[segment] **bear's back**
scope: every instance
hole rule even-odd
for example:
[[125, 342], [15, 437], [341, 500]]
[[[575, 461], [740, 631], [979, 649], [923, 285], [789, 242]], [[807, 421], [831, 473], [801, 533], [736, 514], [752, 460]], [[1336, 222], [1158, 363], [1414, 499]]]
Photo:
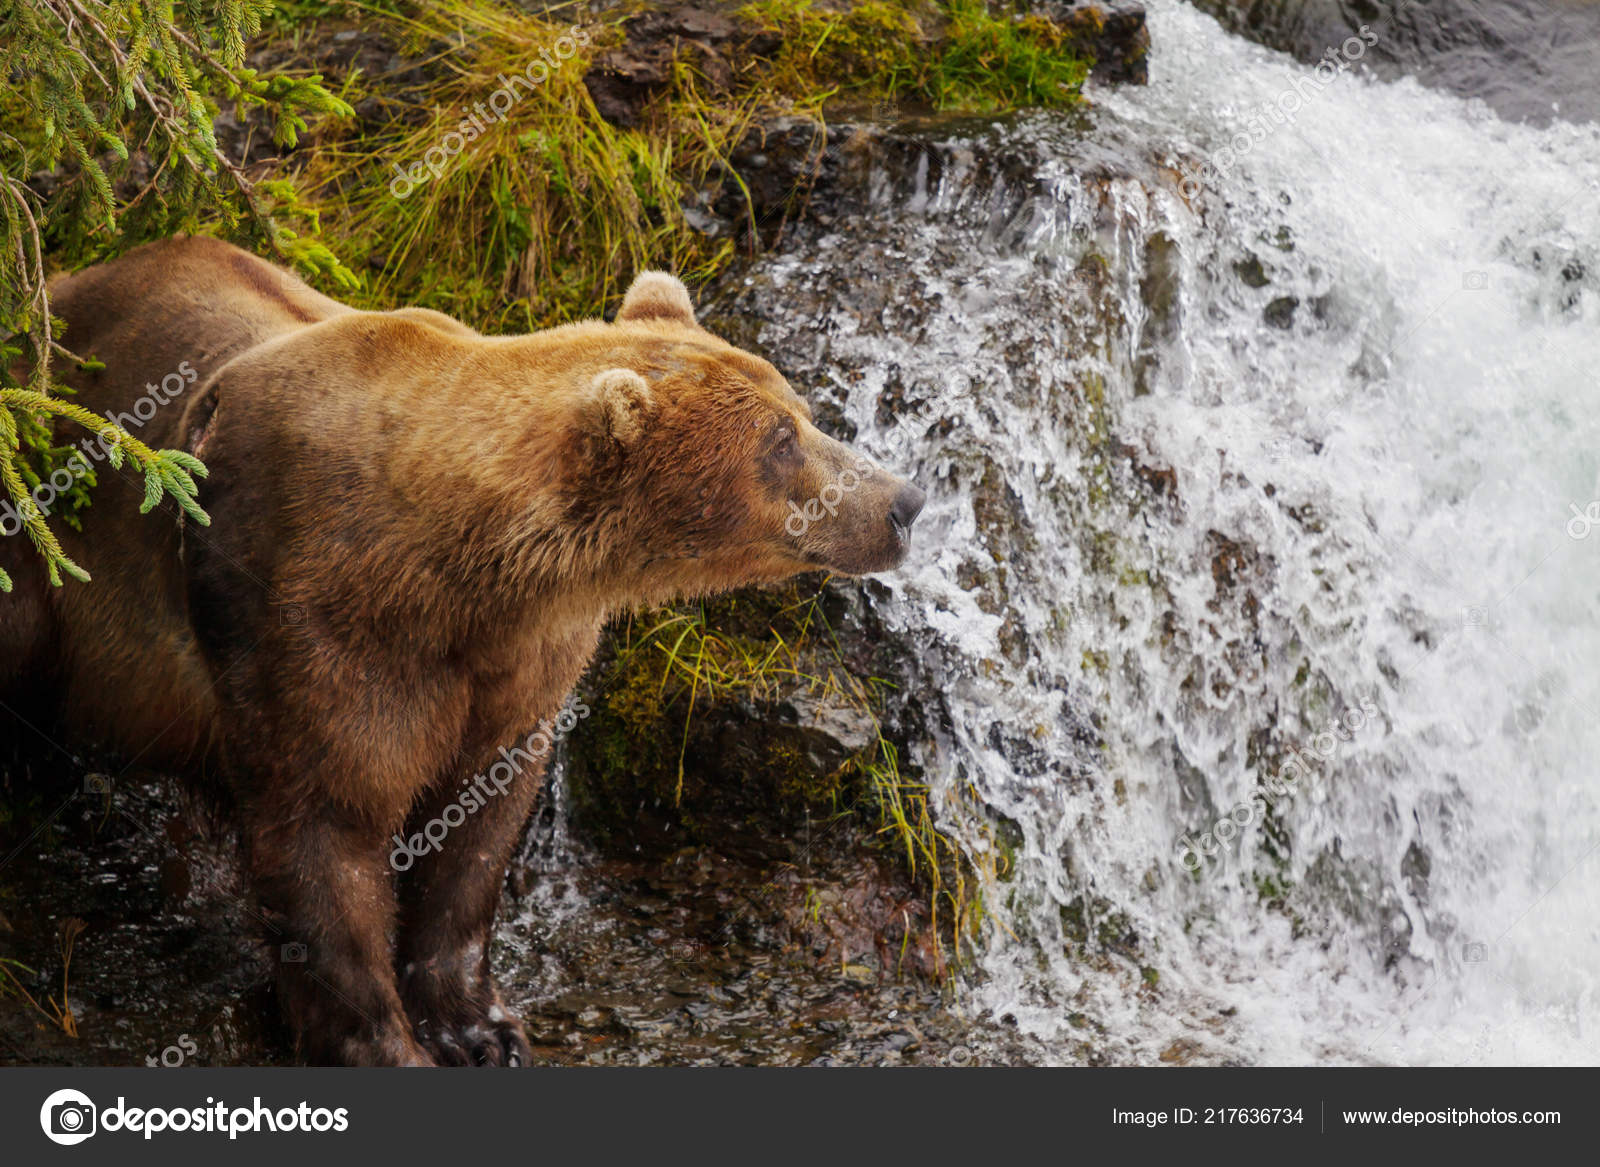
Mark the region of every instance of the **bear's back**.
[[[353, 311], [307, 286], [300, 278], [225, 242], [207, 237], [180, 237], [145, 245], [114, 261], [54, 280], [51, 287], [52, 309], [68, 324], [63, 343], [77, 355], [99, 359], [106, 367], [93, 373], [58, 367], [60, 376], [77, 391], [77, 402], [105, 416], [128, 414], [174, 373], [196, 372], [188, 386], [201, 386], [231, 358], [269, 339]], [[155, 394], [157, 410], [145, 405], [128, 431], [151, 447], [182, 446], [181, 408], [160, 400], [171, 392]]]
[[[81, 457], [97, 475], [89, 509], [80, 513], [82, 533], [55, 521], [64, 550], [95, 577], [90, 585], [47, 588], [38, 558], [24, 540], [8, 540], [0, 558], [18, 581], [22, 600], [0, 616], [0, 642], [44, 696], [53, 697], [69, 720], [103, 743], [146, 753], [154, 764], [194, 761], [212, 742], [210, 675], [196, 650], [187, 608], [179, 526], [162, 514], [141, 515], [143, 478], [128, 466], [116, 471], [74, 425], [59, 424], [60, 439], [86, 451]], [[108, 418], [151, 448], [193, 448], [193, 419], [207, 415], [209, 382], [228, 362], [279, 337], [353, 312], [280, 269], [220, 240], [182, 236], [139, 247], [114, 261], [57, 278], [51, 284], [52, 311], [66, 323], [62, 344], [73, 353], [104, 365], [87, 371], [58, 360], [53, 371], [75, 390], [74, 401]], [[8, 695], [24, 673], [0, 668], [0, 695]], [[220, 533], [191, 527], [181, 538], [215, 541]], [[47, 667], [42, 655], [51, 644], [53, 660]]]

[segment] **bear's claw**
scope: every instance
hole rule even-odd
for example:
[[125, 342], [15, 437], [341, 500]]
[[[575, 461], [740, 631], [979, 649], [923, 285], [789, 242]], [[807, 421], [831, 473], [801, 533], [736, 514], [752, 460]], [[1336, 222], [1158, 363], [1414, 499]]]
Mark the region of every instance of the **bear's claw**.
[[532, 1064], [531, 1049], [520, 1023], [513, 1021], [491, 1022], [479, 1021], [463, 1025], [445, 1026], [424, 1021], [417, 1026], [417, 1040], [431, 1055], [437, 1064], [443, 1066], [528, 1066]]

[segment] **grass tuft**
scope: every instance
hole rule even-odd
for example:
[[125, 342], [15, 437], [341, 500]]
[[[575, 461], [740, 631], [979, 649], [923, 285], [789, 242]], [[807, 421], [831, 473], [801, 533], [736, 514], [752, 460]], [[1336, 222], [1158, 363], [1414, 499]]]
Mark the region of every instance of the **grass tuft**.
[[900, 749], [884, 730], [880, 717], [891, 683], [879, 677], [861, 677], [849, 664], [823, 609], [824, 593], [789, 589], [641, 615], [621, 625], [614, 638], [613, 655], [598, 681], [601, 708], [593, 733], [574, 746], [585, 755], [575, 773], [573, 790], [592, 829], [614, 821], [630, 825], [641, 802], [670, 807], [692, 835], [697, 817], [707, 806], [725, 804], [718, 819], [739, 808], [739, 793], [706, 789], [684, 765], [694, 728], [717, 711], [761, 711], [784, 700], [814, 697], [872, 726], [866, 742], [831, 773], [818, 773], [811, 762], [775, 751], [761, 757], [781, 810], [803, 806], [822, 813], [831, 824], [852, 818], [863, 832], [893, 855], [927, 896], [929, 944], [938, 976], [949, 976], [965, 962], [986, 918], [982, 889], [1006, 877], [1006, 852], [997, 846], [982, 847], [974, 858], [939, 827], [932, 789], [903, 765]]
[[741, 9], [741, 16], [784, 36], [772, 80], [785, 90], [909, 102], [939, 111], [994, 112], [1023, 107], [1062, 107], [1079, 103], [1088, 63], [1073, 51], [1074, 32], [1042, 16], [992, 13], [984, 0], [951, 0], [947, 4], [915, 6], [872, 0], [838, 11], [821, 8], [811, 0], [757, 0]]

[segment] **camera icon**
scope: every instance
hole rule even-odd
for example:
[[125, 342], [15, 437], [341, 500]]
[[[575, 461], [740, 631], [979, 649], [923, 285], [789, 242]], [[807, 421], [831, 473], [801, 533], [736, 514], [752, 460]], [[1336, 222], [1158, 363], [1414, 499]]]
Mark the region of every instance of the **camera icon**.
[[1479, 291], [1487, 289], [1489, 285], [1489, 277], [1487, 272], [1481, 271], [1469, 271], [1463, 274], [1463, 289], [1471, 291]]
[[1465, 963], [1484, 963], [1487, 959], [1488, 950], [1486, 942], [1468, 942], [1462, 946], [1462, 958]]
[[1463, 627], [1468, 628], [1479, 628], [1486, 627], [1489, 621], [1487, 609], [1482, 607], [1468, 607], [1463, 610]]
[[41, 1128], [51, 1141], [63, 1145], [75, 1145], [94, 1135], [97, 1130], [97, 1107], [87, 1096], [76, 1090], [64, 1089], [52, 1093], [44, 1102], [40, 1111]]
[[294, 627], [303, 626], [306, 621], [306, 609], [300, 604], [282, 604], [280, 608], [280, 625], [286, 627]]
[[53, 1108], [51, 1114], [51, 1128], [53, 1133], [71, 1135], [92, 1135], [95, 1131], [97, 1113], [93, 1105], [73, 1102], [63, 1102]]
[[111, 792], [111, 779], [105, 774], [92, 774], [85, 777], [83, 789], [85, 793], [91, 794], [106, 795]]
[[280, 958], [283, 963], [306, 963], [308, 955], [308, 950], [305, 944], [298, 942], [288, 942], [280, 946]]

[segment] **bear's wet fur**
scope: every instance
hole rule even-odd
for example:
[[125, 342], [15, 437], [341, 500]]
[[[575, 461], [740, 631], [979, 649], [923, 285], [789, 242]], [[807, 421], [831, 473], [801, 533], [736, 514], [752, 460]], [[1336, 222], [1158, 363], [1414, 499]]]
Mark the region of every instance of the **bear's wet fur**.
[[[544, 758], [524, 747], [543, 731], [582, 733], [563, 706], [613, 612], [819, 570], [858, 575], [899, 565], [922, 492], [817, 431], [807, 407], [771, 365], [702, 329], [682, 283], [665, 273], [641, 273], [612, 323], [588, 321], [522, 337], [488, 337], [429, 309], [359, 312], [317, 293], [291, 274], [214, 238], [172, 238], [54, 282], [51, 295], [74, 352], [104, 361], [104, 370], [66, 372], [81, 404], [113, 418], [150, 447], [193, 450], [211, 470], [200, 495], [214, 525], [138, 513], [143, 481], [102, 461], [81, 535], [55, 523], [67, 553], [94, 575], [92, 584], [50, 588], [26, 536], [0, 539], [0, 564], [17, 583], [0, 610], [0, 723], [23, 704], [84, 742], [225, 791], [278, 964], [280, 1001], [304, 1059], [333, 1064], [528, 1064], [531, 1052], [489, 973], [489, 935], [506, 868], [536, 793]], [[397, 863], [397, 844], [442, 821], [449, 833]], [[515, 778], [487, 788], [481, 778], [514, 755]], [[187, 363], [197, 378], [166, 390], [164, 378]]]

